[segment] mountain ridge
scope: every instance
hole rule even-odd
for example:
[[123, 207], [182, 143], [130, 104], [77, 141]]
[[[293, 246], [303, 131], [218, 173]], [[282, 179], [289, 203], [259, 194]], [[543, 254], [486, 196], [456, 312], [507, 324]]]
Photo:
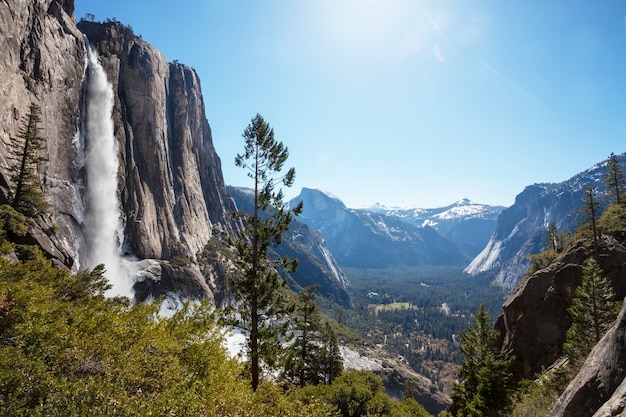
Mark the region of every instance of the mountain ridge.
[[439, 234], [436, 230], [430, 227], [418, 227], [394, 216], [390, 216], [362, 209], [349, 209], [340, 198], [318, 189], [302, 188], [301, 194], [290, 201], [290, 206], [302, 200], [305, 206], [299, 219], [310, 227], [320, 230], [328, 247], [341, 266], [347, 266], [365, 268], [381, 268], [396, 265], [405, 265], [410, 266], [432, 264], [464, 264], [470, 260], [457, 245]]
[[[548, 226], [553, 221], [560, 233], [574, 232], [583, 217], [579, 211], [583, 204], [584, 188], [590, 186], [599, 191], [604, 189], [604, 178], [607, 173], [606, 159], [560, 183], [538, 183], [528, 186], [517, 196], [513, 205], [503, 210], [498, 219], [496, 228], [487, 245], [472, 261], [464, 271], [471, 275], [488, 271], [495, 271], [497, 282], [512, 292], [530, 267], [529, 255], [541, 252], [544, 249]], [[619, 163], [623, 169], [626, 164], [626, 153], [617, 156]]]

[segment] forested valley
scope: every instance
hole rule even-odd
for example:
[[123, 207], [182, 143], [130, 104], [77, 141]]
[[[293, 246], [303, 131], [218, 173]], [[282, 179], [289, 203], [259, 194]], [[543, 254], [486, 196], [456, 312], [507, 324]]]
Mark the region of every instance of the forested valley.
[[466, 329], [481, 302], [485, 304], [492, 317], [496, 317], [502, 312], [502, 304], [506, 296], [501, 287], [493, 285], [493, 276], [489, 274], [470, 276], [457, 267], [428, 266], [411, 268], [367, 269], [348, 268], [344, 269], [350, 281], [350, 293], [354, 308], [347, 310], [321, 302], [329, 314], [370, 342], [383, 347], [407, 363], [416, 371], [432, 379], [442, 391], [451, 394], [453, 382], [457, 379], [457, 371], [463, 358], [458, 345], [460, 332]]

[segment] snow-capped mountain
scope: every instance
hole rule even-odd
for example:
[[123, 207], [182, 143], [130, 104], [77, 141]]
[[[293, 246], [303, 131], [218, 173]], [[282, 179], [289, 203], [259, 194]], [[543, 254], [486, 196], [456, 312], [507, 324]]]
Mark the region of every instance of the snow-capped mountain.
[[330, 251], [341, 266], [364, 268], [378, 268], [399, 265], [411, 266], [424, 265], [461, 265], [471, 260], [458, 245], [443, 236], [430, 226], [420, 227], [398, 217], [363, 209], [348, 209], [339, 198], [329, 193], [317, 189], [303, 188], [299, 196], [291, 200], [292, 205], [302, 200], [304, 204], [303, 212], [297, 219], [309, 226], [320, 231]]
[[428, 209], [411, 207], [407, 208], [390, 207], [378, 204], [366, 209], [374, 212], [401, 218], [405, 221], [420, 227], [429, 226], [435, 229], [441, 234], [461, 247], [468, 256], [476, 257], [488, 242], [495, 228], [498, 216], [506, 207], [474, 203], [468, 199], [463, 199], [446, 207]]
[[[591, 186], [600, 193], [605, 191], [604, 178], [607, 173], [607, 163], [602, 162], [564, 182], [547, 184], [536, 184], [529, 186], [517, 196], [514, 205], [504, 210], [500, 215], [493, 235], [484, 249], [470, 264], [464, 271], [470, 274], [493, 270], [497, 272], [496, 279], [507, 289], [514, 290], [530, 266], [528, 255], [541, 252], [545, 247], [545, 240], [549, 223], [553, 220], [560, 232], [575, 231], [582, 217], [578, 212], [583, 205], [584, 187]], [[622, 167], [626, 161], [626, 153], [617, 157]]]

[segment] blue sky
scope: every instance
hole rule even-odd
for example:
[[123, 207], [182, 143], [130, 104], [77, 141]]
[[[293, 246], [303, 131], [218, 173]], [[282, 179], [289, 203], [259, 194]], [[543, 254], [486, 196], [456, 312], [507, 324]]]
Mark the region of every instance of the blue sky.
[[92, 12], [98, 21], [113, 17], [128, 25], [172, 61], [177, 60], [194, 68], [200, 76], [207, 115], [227, 185], [251, 185], [243, 170], [234, 166], [234, 155], [243, 151], [242, 132], [256, 113], [260, 113], [274, 128], [277, 138], [290, 148], [289, 166], [297, 168], [294, 188], [284, 190], [288, 198], [296, 195], [302, 187], [321, 188], [338, 196], [350, 207], [364, 207], [378, 202], [394, 206], [441, 207], [466, 197], [476, 202], [509, 206], [524, 187], [537, 182], [561, 182], [607, 158], [610, 153], [626, 153], [626, 2], [619, 0], [509, 0], [180, 0], [176, 2], [159, 0], [76, 0], [76, 18]]

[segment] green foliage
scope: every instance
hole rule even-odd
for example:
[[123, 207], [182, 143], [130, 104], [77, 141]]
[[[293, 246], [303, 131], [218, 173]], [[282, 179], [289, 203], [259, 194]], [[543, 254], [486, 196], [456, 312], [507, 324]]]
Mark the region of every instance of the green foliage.
[[612, 284], [604, 275], [599, 265], [595, 259], [591, 258], [586, 261], [583, 271], [582, 284], [576, 289], [576, 293], [568, 312], [572, 319], [572, 323], [566, 334], [566, 342], [563, 347], [569, 358], [570, 366], [576, 370], [580, 367], [591, 350], [604, 334], [613, 324], [619, 312], [621, 306], [619, 302], [615, 301], [615, 295]]
[[44, 198], [38, 174], [38, 166], [48, 160], [40, 154], [45, 145], [45, 139], [40, 136], [40, 129], [38, 125], [41, 121], [41, 110], [38, 105], [31, 103], [28, 114], [23, 118], [22, 125], [19, 129], [17, 138], [11, 138], [10, 158], [12, 162], [9, 167], [9, 174], [14, 187], [10, 192], [10, 199], [11, 207], [17, 211], [29, 217], [33, 217], [40, 212], [48, 210], [49, 205]]
[[368, 371], [349, 370], [344, 372], [330, 385], [307, 386], [302, 391], [302, 395], [311, 398], [321, 398], [324, 402], [334, 405], [342, 417], [373, 416], [408, 417], [426, 417], [431, 416], [424, 408], [412, 399], [408, 399], [401, 402], [393, 402], [386, 394], [380, 376]]
[[623, 203], [623, 197], [626, 186], [623, 170], [615, 154], [611, 153], [607, 161], [608, 172], [604, 179], [606, 188], [611, 200], [619, 204]]
[[413, 389], [412, 388], [411, 382], [408, 378], [405, 382], [405, 385], [403, 393], [403, 400], [412, 399], [414, 399]]
[[232, 278], [237, 302], [235, 316], [237, 320], [236, 325], [246, 330], [248, 334], [247, 352], [250, 363], [251, 385], [254, 390], [259, 385], [260, 364], [261, 360], [271, 367], [278, 362], [277, 356], [283, 352], [279, 347], [279, 341], [286, 331], [286, 321], [281, 325], [277, 325], [288, 312], [287, 304], [280, 289], [286, 287], [286, 281], [282, 280], [277, 268], [281, 268], [287, 273], [296, 269], [297, 261], [285, 257], [281, 259], [270, 259], [271, 247], [280, 245], [283, 235], [288, 229], [293, 216], [299, 214], [302, 208], [301, 204], [290, 211], [284, 206], [282, 189], [274, 190], [277, 181], [288, 187], [292, 185], [295, 178], [295, 168], [290, 168], [285, 175], [277, 177], [288, 157], [288, 150], [282, 143], [275, 140], [273, 130], [258, 113], [243, 133], [245, 141], [244, 153], [236, 155], [235, 164], [247, 170], [253, 182], [254, 200], [252, 214], [236, 213], [237, 217], [241, 219], [244, 227], [241, 236], [232, 242], [238, 252], [238, 264], [242, 273]]
[[578, 233], [582, 233], [584, 237], [590, 233], [593, 240], [596, 253], [597, 253], [599, 234], [597, 223], [601, 213], [600, 201], [594, 188], [589, 186], [583, 188], [585, 192], [583, 199], [584, 204], [580, 210], [580, 212], [584, 217], [583, 224], [579, 229]]
[[11, 243], [11, 238], [14, 237], [24, 236], [27, 232], [26, 217], [22, 214], [13, 209], [10, 205], [5, 204], [0, 206], [0, 255], [9, 253], [13, 249], [15, 245]]
[[461, 332], [461, 343], [460, 348], [466, 358], [462, 363], [459, 373], [462, 383], [456, 384], [452, 398], [455, 415], [464, 417], [473, 416], [487, 417], [492, 416], [504, 416], [509, 415], [514, 387], [512, 376], [508, 370], [513, 358], [508, 358], [504, 352], [495, 346], [498, 335], [498, 331], [494, 329], [485, 306], [482, 302], [466, 332]]
[[343, 417], [351, 417], [371, 415], [390, 415], [392, 407], [392, 402], [385, 393], [382, 381], [380, 377], [368, 371], [355, 371], [351, 370], [345, 372], [341, 375], [329, 386], [319, 386], [318, 391], [326, 401], [336, 406]]
[[520, 387], [513, 410], [511, 412], [511, 417], [543, 417], [551, 415], [551, 411], [554, 407], [561, 394], [567, 385], [569, 381], [570, 374], [565, 366], [561, 365], [552, 370], [544, 371], [535, 381], [525, 381], [524, 386]]
[[617, 235], [622, 235], [626, 234], [626, 208], [624, 204], [611, 203], [603, 213], [598, 222], [598, 226], [603, 233]]
[[222, 331], [213, 309], [207, 302], [186, 305], [169, 318], [157, 316], [158, 304], [142, 304], [131, 306], [126, 298], [107, 299], [103, 295], [109, 285], [104, 278], [102, 267], [73, 276], [66, 271], [54, 269], [40, 253], [27, 262], [12, 262], [0, 256], [0, 415], [15, 416], [70, 416], [103, 415], [141, 416], [152, 415], [210, 415], [264, 417], [306, 416], [329, 417], [336, 415], [335, 407], [313, 398], [304, 398], [297, 392], [285, 392], [275, 384], [265, 383], [255, 393], [250, 389], [248, 381], [240, 377], [242, 366], [227, 356], [222, 344]]
[[399, 403], [392, 403], [392, 409], [391, 416], [396, 417], [432, 417], [432, 415], [426, 411], [426, 409], [416, 401], [414, 399], [408, 398]]
[[302, 387], [309, 384], [331, 383], [342, 371], [342, 361], [336, 335], [328, 323], [322, 324], [321, 316], [318, 304], [314, 301], [315, 292], [319, 285], [313, 285], [303, 289], [299, 295], [299, 301], [290, 320], [295, 324], [293, 329], [295, 336], [288, 350], [283, 377], [288, 380]]

